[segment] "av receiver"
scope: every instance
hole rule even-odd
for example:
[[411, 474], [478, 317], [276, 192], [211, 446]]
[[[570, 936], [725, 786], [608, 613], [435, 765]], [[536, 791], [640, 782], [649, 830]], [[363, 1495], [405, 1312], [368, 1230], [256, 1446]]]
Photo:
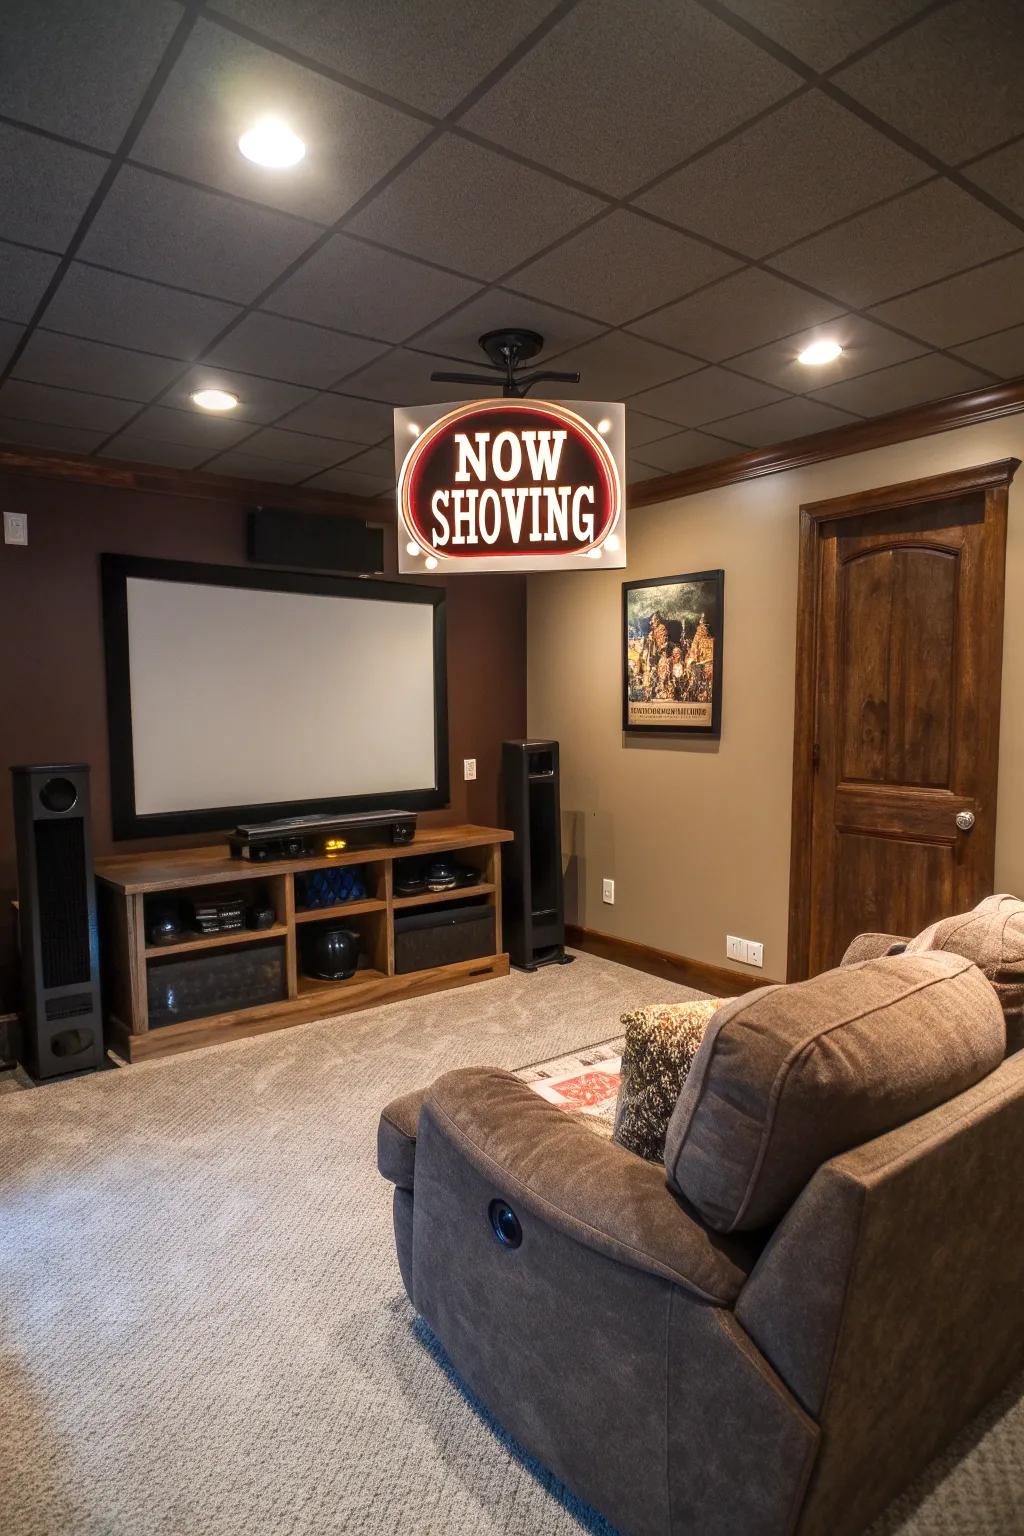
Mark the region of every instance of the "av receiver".
[[381, 811], [341, 816], [314, 815], [239, 826], [229, 840], [233, 857], [258, 862], [309, 857], [329, 856], [351, 848], [410, 844], [416, 835], [417, 813], [404, 811], [385, 812]]

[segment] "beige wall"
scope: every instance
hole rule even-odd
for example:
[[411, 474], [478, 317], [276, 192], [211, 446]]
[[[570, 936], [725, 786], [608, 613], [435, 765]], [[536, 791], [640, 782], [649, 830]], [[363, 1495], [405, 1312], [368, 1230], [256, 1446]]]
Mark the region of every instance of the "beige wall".
[[[555, 737], [561, 742], [563, 824], [567, 917], [588, 927], [725, 967], [726, 933], [764, 942], [764, 976], [783, 979], [786, 960], [799, 504], [1024, 454], [1024, 416], [1016, 416], [640, 509], [629, 517], [627, 570], [560, 573], [528, 579], [528, 714], [530, 735]], [[620, 727], [620, 610], [622, 581], [717, 568], [725, 568], [723, 732], [719, 743], [624, 737]], [[996, 872], [996, 889], [1024, 890], [1024, 468], [1011, 489]], [[616, 880], [615, 906], [601, 903], [602, 877]]]

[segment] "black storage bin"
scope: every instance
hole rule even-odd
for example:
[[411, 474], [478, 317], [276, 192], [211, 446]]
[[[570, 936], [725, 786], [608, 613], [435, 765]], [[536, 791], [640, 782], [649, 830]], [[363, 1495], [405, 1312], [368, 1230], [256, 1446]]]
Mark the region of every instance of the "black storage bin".
[[396, 913], [394, 924], [395, 973], [402, 974], [491, 955], [495, 953], [495, 908], [487, 902], [448, 903]]
[[149, 962], [147, 970], [147, 988], [150, 1027], [154, 1027], [225, 1013], [282, 1000], [286, 997], [285, 950], [280, 942], [244, 946], [234, 950], [219, 949], [207, 956], [199, 953]]

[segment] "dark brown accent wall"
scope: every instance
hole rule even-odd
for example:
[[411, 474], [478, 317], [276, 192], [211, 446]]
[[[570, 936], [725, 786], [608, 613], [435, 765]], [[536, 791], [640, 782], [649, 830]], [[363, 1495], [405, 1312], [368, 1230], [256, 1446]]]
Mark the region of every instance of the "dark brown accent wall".
[[[97, 857], [112, 851], [103, 652], [98, 555], [109, 552], [240, 565], [245, 564], [245, 512], [252, 501], [210, 499], [41, 479], [0, 470], [0, 507], [29, 514], [29, 547], [0, 546], [0, 874], [0, 1007], [13, 1001], [15, 966], [10, 904], [16, 885], [8, 764], [78, 759], [92, 765], [93, 829]], [[444, 583], [448, 590], [448, 662], [452, 804], [447, 812], [431, 813], [425, 820], [498, 824], [498, 771], [501, 740], [526, 734], [525, 581], [521, 577], [463, 576]], [[185, 845], [189, 838], [117, 844], [118, 850]], [[478, 780], [466, 784], [461, 770], [464, 757], [476, 757]], [[215, 840], [209, 834], [191, 839], [194, 844]], [[392, 514], [381, 502], [381, 522]]]

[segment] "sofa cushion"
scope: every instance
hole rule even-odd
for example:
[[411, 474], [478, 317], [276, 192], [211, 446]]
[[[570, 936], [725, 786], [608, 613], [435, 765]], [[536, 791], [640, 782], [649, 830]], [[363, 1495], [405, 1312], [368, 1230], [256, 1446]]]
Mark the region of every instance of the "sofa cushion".
[[789, 986], [770, 986], [729, 1001], [711, 1021], [670, 1122], [664, 1158], [670, 1184], [698, 1210], [710, 1227], [723, 1232], [755, 1230], [779, 1219], [822, 1163], [953, 1098], [994, 1069], [1005, 1055], [1005, 1025], [996, 994], [975, 965], [959, 956], [937, 952], [872, 959]]
[[613, 1137], [618, 1144], [650, 1161], [662, 1161], [667, 1127], [709, 1021], [724, 999], [694, 999], [683, 1003], [652, 1005], [623, 1014], [620, 1020], [625, 1029]]
[[987, 897], [971, 911], [936, 922], [906, 944], [907, 953], [924, 953], [937, 950], [959, 955], [974, 962], [993, 986], [1003, 1008], [1007, 1031], [1007, 1049], [1012, 1052], [1024, 1047], [1024, 902], [1008, 894]]

